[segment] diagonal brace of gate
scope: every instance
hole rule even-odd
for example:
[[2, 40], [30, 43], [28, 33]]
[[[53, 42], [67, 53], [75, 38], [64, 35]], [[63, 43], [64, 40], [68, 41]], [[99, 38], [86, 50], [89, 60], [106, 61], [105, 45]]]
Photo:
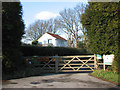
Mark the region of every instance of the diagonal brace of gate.
[[49, 62], [44, 65], [41, 69], [42, 69], [46, 66], [48, 66], [52, 69], [49, 64], [52, 60], [52, 58]]
[[[74, 68], [73, 66], [72, 68], [70, 64], [67, 65], [75, 71], [76, 71]], [[66, 64], [65, 60], [64, 63]]]
[[60, 70], [62, 70], [65, 66], [70, 65], [68, 64], [76, 58], [74, 57], [69, 61], [67, 61], [69, 62], [65, 64]]
[[87, 66], [88, 61], [89, 61], [94, 57], [89, 58], [91, 59], [86, 60], [86, 62], [84, 62], [77, 57], [76, 57], [79, 61], [83, 63], [77, 70], [78, 70], [84, 65], [85, 65], [93, 71], [94, 71], [88, 64]]
[[[84, 62], [77, 57], [74, 57], [67, 63], [65, 61], [66, 64], [59, 70], [61, 70], [67, 66], [67, 65], [75, 71], [79, 71], [78, 70], [84, 65], [85, 65], [93, 71], [95, 71], [88, 65], [87, 64], [88, 60], [89, 61], [94, 57], [92, 57], [87, 60], [86, 61], [86, 62]], [[79, 68], [78, 66], [77, 70], [74, 69], [74, 67], [72, 67], [68, 64], [71, 62], [75, 59], [76, 58], [81, 62], [83, 63]]]

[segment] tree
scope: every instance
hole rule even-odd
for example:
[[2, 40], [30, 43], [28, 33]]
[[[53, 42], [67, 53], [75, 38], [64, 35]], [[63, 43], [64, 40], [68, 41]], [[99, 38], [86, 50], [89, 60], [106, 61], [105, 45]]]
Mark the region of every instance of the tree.
[[79, 4], [74, 8], [78, 17], [79, 20], [78, 20], [81, 26], [80, 25], [80, 29], [83, 35], [83, 42], [86, 43], [87, 38], [86, 34], [86, 30], [81, 24], [81, 17], [84, 12], [86, 8], [86, 5], [82, 3], [80, 4]]
[[65, 33], [67, 33], [69, 40], [70, 44], [72, 41], [71, 39], [73, 38], [74, 39], [73, 42], [75, 41], [75, 46], [77, 49], [77, 44], [78, 42], [81, 38], [81, 32], [82, 34], [82, 31], [85, 36], [85, 32], [83, 32], [85, 29], [84, 30], [80, 21], [82, 20], [80, 18], [82, 13], [83, 13], [85, 9], [84, 10], [85, 6], [86, 5], [81, 4], [77, 5], [74, 9], [67, 8], [69, 9], [64, 9], [64, 10], [60, 12], [60, 17], [59, 17], [57, 22], [58, 24], [62, 29]]
[[55, 20], [51, 18], [52, 19], [46, 20], [48, 21], [44, 20], [38, 20], [36, 21], [28, 27], [26, 31], [24, 39], [25, 37], [25, 39], [29, 38], [30, 41], [33, 40], [31, 41], [36, 40], [39, 38], [46, 32], [56, 33], [57, 32], [57, 28], [55, 22]]
[[58, 30], [58, 26], [56, 22], [56, 21], [57, 20], [52, 18], [48, 20], [48, 32], [54, 33], [55, 34]]
[[81, 41], [79, 41], [78, 44], [78, 48], [84, 48], [84, 43]]
[[20, 3], [21, 2], [3, 2], [2, 5], [2, 46], [3, 54], [2, 52], [3, 58], [2, 64], [3, 68], [3, 72], [5, 72], [12, 73], [13, 71], [19, 69], [17, 68], [21, 68], [20, 66], [22, 65], [23, 68], [24, 64], [24, 61], [22, 55], [22, 54], [19, 49], [20, 47], [22, 35], [24, 34], [24, 24], [22, 18], [22, 7]]
[[[112, 53], [115, 54], [115, 57], [118, 53], [118, 33], [119, 35], [118, 28], [118, 22], [119, 18], [118, 17], [119, 13], [118, 15], [119, 6], [117, 2], [89, 2], [89, 4], [86, 9], [84, 15], [83, 13], [81, 20], [83, 21], [81, 21], [83, 25], [87, 31], [87, 35], [89, 43], [90, 48], [93, 53], [100, 54], [108, 54]], [[115, 59], [114, 61], [116, 61]], [[117, 64], [116, 66], [118, 66]]]
[[[46, 31], [45, 27], [43, 27], [44, 22], [45, 23], [47, 23], [39, 20], [35, 22], [29, 26], [25, 32], [25, 38], [29, 38], [31, 42], [32, 39], [32, 41], [37, 39], [45, 33]], [[46, 24], [46, 25], [47, 25], [48, 24]], [[43, 29], [44, 29], [44, 30], [43, 31]]]
[[87, 31], [87, 35], [90, 43], [90, 47], [94, 54], [95, 53], [103, 54], [111, 53], [115, 53], [115, 49], [117, 49], [116, 42], [118, 35], [117, 36], [118, 32], [117, 34], [118, 26], [118, 14], [117, 16], [118, 12], [118, 7], [116, 7], [118, 3], [89, 3], [89, 5], [82, 17], [82, 23], [85, 27]]
[[79, 25], [78, 21], [75, 20], [78, 20], [74, 11], [75, 10], [69, 9], [65, 9], [64, 11], [60, 12], [60, 14], [62, 18], [62, 20], [60, 21], [63, 26], [64, 24], [65, 29], [63, 29], [65, 33], [66, 33], [70, 36], [74, 37], [75, 42], [76, 44], [75, 43], [76, 46], [75, 47], [77, 48], [77, 44], [78, 40], [80, 37], [78, 31], [79, 33]]

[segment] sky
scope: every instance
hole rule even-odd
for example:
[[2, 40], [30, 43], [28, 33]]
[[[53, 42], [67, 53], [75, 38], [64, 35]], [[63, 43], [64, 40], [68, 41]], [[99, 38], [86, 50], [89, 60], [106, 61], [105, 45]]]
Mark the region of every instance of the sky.
[[66, 8], [73, 8], [80, 2], [21, 2], [21, 3], [23, 7], [23, 19], [26, 26], [27, 27], [34, 22], [39, 19], [44, 19], [42, 20], [46, 19], [49, 19], [51, 17], [55, 17], [59, 15], [59, 12]]
[[[34, 0], [33, 2], [33, 0], [29, 0], [29, 2], [26, 0], [22, 1], [24, 0], [21, 0], [21, 2], [23, 9], [23, 18], [25, 25], [26, 28], [31, 24], [38, 20], [46, 20], [52, 18], [56, 18], [54, 17], [59, 16], [59, 12], [65, 9], [66, 8], [73, 8], [82, 1], [80, 0], [70, 0], [70, 2], [65, 0], [58, 0], [60, 1], [56, 0], [57, 1], [53, 0], [52, 1], [50, 0], [44, 0], [44, 3], [43, 0], [39, 0], [38, 2], [38, 0]], [[83, 3], [87, 3], [87, 0], [82, 0]], [[63, 36], [65, 38], [66, 38], [64, 34]]]

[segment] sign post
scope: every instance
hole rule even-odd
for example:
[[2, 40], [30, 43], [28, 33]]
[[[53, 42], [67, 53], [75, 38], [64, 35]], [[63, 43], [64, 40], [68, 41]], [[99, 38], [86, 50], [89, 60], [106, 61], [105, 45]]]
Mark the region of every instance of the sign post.
[[112, 63], [114, 59], [114, 55], [112, 54], [110, 55], [103, 55], [104, 65], [104, 71], [105, 69], [105, 65], [112, 65]]
[[98, 54], [97, 55], [97, 59], [102, 59], [102, 56]]

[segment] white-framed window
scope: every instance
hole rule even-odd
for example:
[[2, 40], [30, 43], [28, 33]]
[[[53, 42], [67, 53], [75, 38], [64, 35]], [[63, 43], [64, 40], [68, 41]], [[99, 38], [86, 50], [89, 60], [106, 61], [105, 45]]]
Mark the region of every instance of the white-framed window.
[[52, 44], [52, 39], [48, 39], [48, 44]]

